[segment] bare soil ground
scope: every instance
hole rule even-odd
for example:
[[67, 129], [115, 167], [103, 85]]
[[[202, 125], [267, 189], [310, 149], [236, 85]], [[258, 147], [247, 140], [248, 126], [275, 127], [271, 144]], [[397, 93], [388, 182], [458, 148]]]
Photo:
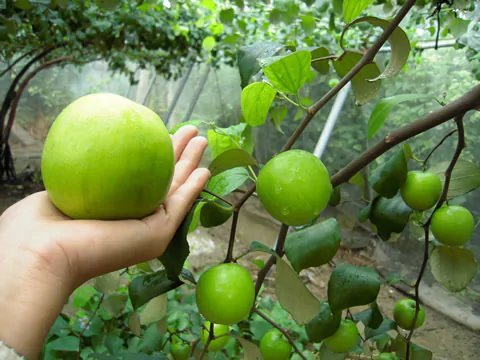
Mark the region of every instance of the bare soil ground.
[[[422, 328], [415, 332], [414, 341], [420, 345], [433, 351], [435, 360], [475, 360], [480, 359], [480, 332], [473, 331], [430, 307], [426, 307], [427, 315], [426, 323]], [[252, 198], [240, 213], [239, 226], [237, 234], [237, 244], [235, 248], [235, 255], [243, 253], [252, 240], [260, 241], [268, 245], [273, 245], [280, 225], [270, 219], [260, 208], [256, 199]], [[190, 263], [194, 269], [199, 269], [223, 260], [225, 256], [230, 229], [230, 221], [221, 226], [211, 229], [199, 229], [190, 235], [189, 240], [191, 247]], [[374, 248], [367, 238], [364, 242], [366, 246], [356, 249], [341, 248], [334, 260], [336, 263], [347, 262], [362, 265], [377, 265]], [[313, 293], [320, 298], [326, 298], [328, 280], [332, 269], [329, 265], [318, 268], [304, 270], [301, 275]], [[41, 185], [28, 183], [23, 185], [0, 185], [0, 211], [33, 192], [41, 190]], [[388, 286], [383, 286], [379, 296], [379, 303], [384, 313], [391, 314], [395, 301], [404, 295], [395, 288]], [[271, 275], [266, 278], [266, 284], [274, 284]]]

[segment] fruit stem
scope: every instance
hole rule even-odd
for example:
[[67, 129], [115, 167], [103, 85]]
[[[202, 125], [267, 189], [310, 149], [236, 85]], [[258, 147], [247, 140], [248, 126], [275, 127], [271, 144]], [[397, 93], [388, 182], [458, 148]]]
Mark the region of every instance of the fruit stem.
[[455, 129], [453, 129], [445, 135], [439, 143], [432, 149], [423, 162], [423, 169], [426, 170], [428, 163], [428, 161], [431, 156], [447, 139], [452, 135], [458, 131]]
[[445, 181], [443, 187], [442, 193], [433, 211], [426, 222], [423, 226], [424, 230], [424, 251], [422, 264], [414, 287], [415, 293], [414, 297], [415, 303], [415, 313], [411, 328], [406, 339], [406, 360], [410, 360], [410, 343], [414, 332], [415, 326], [420, 309], [419, 288], [421, 282], [424, 274], [429, 257], [429, 240], [430, 226], [434, 212], [444, 204], [447, 199], [450, 182], [453, 170], [465, 146], [465, 140], [463, 120], [464, 113], [463, 113], [455, 117], [455, 121], [457, 126], [458, 137], [457, 144], [454, 154], [445, 172]]

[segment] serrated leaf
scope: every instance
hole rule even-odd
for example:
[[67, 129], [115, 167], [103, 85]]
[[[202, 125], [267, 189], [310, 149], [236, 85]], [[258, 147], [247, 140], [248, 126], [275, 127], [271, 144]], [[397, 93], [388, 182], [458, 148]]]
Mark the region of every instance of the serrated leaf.
[[375, 301], [378, 295], [380, 288], [380, 278], [378, 273], [372, 268], [363, 266], [356, 266], [348, 264], [342, 264], [337, 266], [330, 276], [328, 287], [328, 301], [333, 311], [339, 311], [350, 307], [369, 304]]
[[249, 166], [253, 166], [257, 164], [256, 159], [246, 151], [242, 149], [231, 149], [222, 153], [213, 160], [208, 168], [213, 176], [217, 175], [224, 171], [232, 168]]
[[388, 198], [395, 196], [400, 188], [405, 182], [408, 170], [407, 161], [405, 154], [404, 149], [400, 147], [384, 163], [378, 166], [372, 171], [369, 182], [375, 191], [382, 196]]
[[466, 288], [478, 271], [478, 265], [471, 250], [457, 247], [441, 246], [437, 246], [433, 251], [430, 257], [430, 267], [435, 279], [452, 292], [457, 292]]
[[155, 323], [162, 319], [166, 316], [167, 312], [167, 296], [164, 294], [156, 297], [148, 301], [146, 305], [139, 314], [140, 318], [140, 325], [148, 325], [152, 323]]
[[114, 293], [116, 291], [120, 284], [120, 275], [118, 271], [114, 271], [95, 278], [95, 288], [100, 292], [107, 295]]
[[160, 271], [142, 276], [136, 277], [130, 284], [128, 288], [129, 290], [129, 296], [131, 300], [133, 308], [136, 309], [145, 304], [150, 300], [156, 297], [180, 286], [183, 282], [178, 279], [174, 280], [169, 279], [165, 270], [160, 270]]
[[261, 68], [258, 59], [272, 56], [279, 52], [283, 47], [283, 45], [277, 43], [269, 42], [258, 42], [251, 45], [245, 46], [240, 47], [237, 55], [239, 72], [240, 72], [241, 84], [242, 89], [247, 86], [252, 76], [256, 74]]
[[225, 204], [218, 200], [213, 201], [207, 201], [201, 209], [200, 214], [200, 222], [202, 226], [207, 228], [214, 227], [218, 226], [224, 223], [230, 218], [233, 213], [233, 207]]
[[260, 126], [264, 124], [269, 111], [277, 92], [271, 85], [263, 82], [256, 82], [247, 86], [242, 90], [241, 97], [241, 107], [245, 122], [251, 126]]
[[257, 345], [241, 337], [237, 337], [237, 339], [240, 343], [242, 346], [244, 352], [244, 356], [243, 359], [246, 360], [262, 360], [263, 358], [261, 353], [260, 350]]
[[310, 71], [311, 56], [310, 52], [305, 50], [300, 50], [289, 54], [270, 64], [263, 69], [265, 75], [275, 88], [280, 91], [287, 94], [296, 94], [308, 79], [310, 75], [311, 69]]
[[407, 206], [399, 194], [390, 199], [382, 197], [378, 197], [372, 202], [369, 214], [370, 221], [377, 227], [378, 235], [384, 240], [388, 240], [392, 233], [398, 233], [402, 232], [409, 220], [412, 209]]
[[215, 176], [211, 177], [207, 185], [207, 189], [216, 194], [220, 196], [224, 196], [229, 194], [241, 186], [249, 179], [249, 175], [248, 171], [244, 168], [239, 167], [223, 171], [223, 172]]
[[320, 47], [311, 51], [312, 63], [312, 67], [321, 74], [326, 75], [329, 71], [329, 61], [328, 59], [322, 60], [317, 60], [328, 56], [330, 55], [330, 54], [329, 50], [325, 47]]
[[[369, 81], [375, 81], [392, 77], [401, 71], [403, 67], [407, 62], [410, 51], [410, 42], [405, 32], [400, 27], [396, 27], [395, 29], [388, 39], [391, 49], [390, 56], [390, 60], [388, 64], [381, 74], [369, 78]], [[362, 17], [348, 24], [344, 29], [342, 35], [342, 39], [345, 32], [353, 25], [363, 22], [367, 22], [374, 26], [381, 27], [384, 31], [390, 24], [390, 22], [386, 20], [374, 17]], [[343, 49], [342, 41], [340, 42]]]
[[290, 232], [287, 236], [285, 247], [285, 253], [293, 268], [298, 272], [306, 268], [319, 266], [324, 264], [331, 260], [339, 249], [341, 238], [339, 225], [333, 217], [322, 222], [295, 232]]
[[[452, 173], [452, 174], [449, 186], [447, 198], [449, 199], [466, 194], [480, 187], [480, 166], [474, 163], [464, 160], [458, 160]], [[439, 175], [444, 184], [444, 174], [449, 164], [448, 160], [447, 162], [442, 162], [435, 165], [429, 170]]]
[[[275, 288], [277, 297], [279, 302], [286, 311], [290, 313], [295, 321], [300, 324], [304, 324], [310, 321], [317, 313], [320, 307], [320, 303], [316, 297], [311, 293], [299, 277], [297, 273], [283, 260], [277, 256], [276, 263], [276, 286]], [[295, 293], [295, 297], [291, 295]]]
[[368, 121], [368, 138], [371, 139], [383, 126], [392, 109], [397, 105], [407, 101], [413, 101], [421, 99], [431, 97], [427, 95], [415, 94], [400, 94], [379, 100], [372, 111]]
[[[375, 63], [366, 64], [353, 78], [351, 82], [353, 91], [357, 104], [362, 105], [367, 103], [378, 95], [380, 88], [380, 81], [373, 82], [368, 80], [380, 76], [380, 70]], [[359, 62], [363, 55], [355, 52], [347, 51], [335, 61], [333, 63], [335, 70], [339, 76], [343, 77]]]
[[345, 23], [349, 23], [351, 22], [359, 16], [361, 12], [369, 6], [373, 1], [374, 0], [343, 0], [343, 16]]
[[200, 200], [197, 199], [191, 209], [178, 228], [164, 253], [158, 258], [165, 268], [165, 271], [171, 281], [178, 281], [178, 276], [183, 268], [183, 265], [188, 256], [190, 251], [187, 237], [192, 220], [194, 216], [196, 206]]

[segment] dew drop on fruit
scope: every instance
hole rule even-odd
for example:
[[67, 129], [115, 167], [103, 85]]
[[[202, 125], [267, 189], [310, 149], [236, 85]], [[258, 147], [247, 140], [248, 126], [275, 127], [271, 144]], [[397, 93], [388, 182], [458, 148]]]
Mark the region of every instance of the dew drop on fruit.
[[287, 208], [283, 208], [281, 211], [282, 215], [287, 216], [290, 214], [290, 210]]

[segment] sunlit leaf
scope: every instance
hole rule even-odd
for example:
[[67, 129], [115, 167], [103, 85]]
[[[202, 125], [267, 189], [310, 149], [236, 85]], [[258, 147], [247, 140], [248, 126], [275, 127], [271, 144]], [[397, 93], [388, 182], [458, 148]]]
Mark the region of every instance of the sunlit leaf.
[[207, 36], [206, 39], [205, 37], [202, 43], [202, 46], [205, 50], [209, 52], [216, 46], [216, 42], [215, 38], [211, 36]]
[[208, 130], [207, 136], [209, 148], [211, 151], [211, 157], [214, 158], [218, 157], [222, 153], [231, 149], [242, 149], [251, 154], [253, 151], [253, 146], [251, 128], [245, 122], [225, 128], [216, 127], [213, 129]]
[[211, 177], [207, 185], [207, 189], [216, 194], [220, 196], [224, 196], [232, 192], [244, 184], [249, 178], [249, 173], [245, 168], [241, 167], [229, 169], [215, 176]]
[[380, 289], [380, 278], [378, 273], [370, 267], [362, 266], [357, 266], [349, 264], [342, 264], [337, 266], [330, 276], [328, 287], [328, 301], [333, 311], [339, 311], [350, 307], [369, 304], [375, 301]]
[[[320, 303], [312, 293], [308, 289], [299, 277], [297, 273], [283, 260], [277, 256], [276, 265], [276, 293], [278, 300], [284, 309], [290, 313], [295, 321], [300, 324], [304, 324], [310, 321], [317, 313], [320, 307]], [[295, 297], [291, 295], [295, 293]]]
[[[378, 95], [380, 88], [380, 81], [373, 82], [368, 80], [380, 76], [380, 70], [375, 63], [369, 63], [364, 66], [353, 78], [351, 82], [353, 91], [357, 104], [364, 105]], [[347, 51], [343, 55], [333, 62], [334, 67], [339, 76], [343, 77], [359, 62], [363, 54]]]
[[301, 25], [303, 30], [306, 35], [310, 35], [315, 30], [316, 24], [315, 19], [313, 16], [309, 15], [302, 15], [301, 18]]
[[270, 84], [260, 82], [256, 82], [249, 85], [242, 90], [241, 97], [241, 107], [245, 122], [251, 126], [260, 126], [264, 124], [268, 113], [277, 92]]
[[433, 251], [430, 257], [430, 265], [432, 273], [437, 281], [439, 282], [449, 290], [453, 292], [457, 292], [464, 289], [471, 281], [478, 271], [478, 265], [471, 250], [457, 247], [441, 246], [437, 246]]
[[320, 60], [318, 60], [324, 58], [330, 55], [330, 54], [329, 50], [325, 47], [320, 47], [311, 51], [312, 63], [312, 67], [316, 70], [321, 74], [326, 75], [329, 71], [329, 61], [331, 60], [326, 59]]
[[310, 76], [310, 71], [311, 55], [309, 51], [301, 50], [289, 54], [272, 63], [264, 68], [264, 74], [276, 89], [287, 94], [296, 94]]
[[343, 15], [345, 23], [349, 23], [351, 22], [359, 16], [362, 11], [370, 5], [373, 1], [374, 0], [343, 0]]
[[232, 149], [224, 152], [214, 159], [210, 164], [209, 169], [212, 175], [213, 176], [217, 175], [226, 170], [233, 168], [239, 167], [252, 166], [256, 165], [256, 161], [254, 157], [244, 150], [240, 149]]

